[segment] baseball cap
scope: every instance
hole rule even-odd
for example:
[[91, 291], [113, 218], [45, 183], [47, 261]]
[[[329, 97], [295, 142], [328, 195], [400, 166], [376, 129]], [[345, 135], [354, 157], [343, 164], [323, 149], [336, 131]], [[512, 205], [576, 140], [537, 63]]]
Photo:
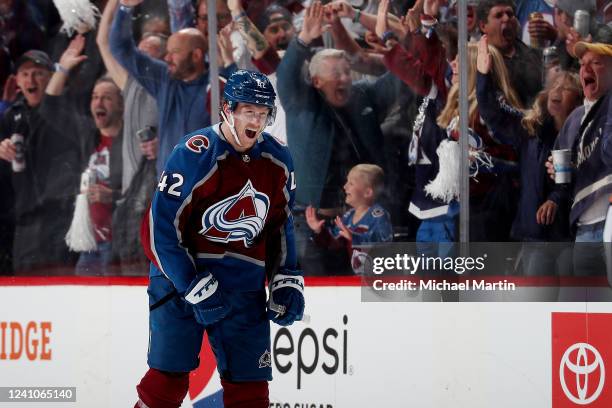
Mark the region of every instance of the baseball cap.
[[605, 56], [612, 56], [612, 44], [599, 43], [578, 42], [575, 46], [575, 53], [578, 58], [580, 58], [588, 51], [594, 52], [593, 53]]
[[[258, 30], [263, 33], [268, 26], [272, 23], [280, 20], [284, 20], [290, 23], [292, 22], [292, 17], [290, 12], [286, 8], [276, 4], [273, 4], [268, 7], [264, 11], [257, 20], [255, 24]], [[272, 19], [272, 15], [280, 14], [282, 16]]]
[[15, 70], [17, 71], [21, 65], [29, 61], [34, 63], [53, 72], [54, 65], [49, 56], [45, 52], [38, 50], [29, 50], [20, 56], [17, 60], [15, 66]]
[[573, 17], [577, 10], [585, 10], [593, 15], [596, 11], [596, 0], [557, 0], [556, 7]]

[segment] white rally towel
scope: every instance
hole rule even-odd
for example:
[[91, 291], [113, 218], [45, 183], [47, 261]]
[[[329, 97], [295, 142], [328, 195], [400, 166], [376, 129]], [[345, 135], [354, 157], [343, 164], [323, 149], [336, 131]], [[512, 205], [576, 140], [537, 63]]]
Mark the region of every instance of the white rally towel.
[[53, 0], [63, 22], [61, 30], [71, 37], [75, 31], [80, 32], [88, 31], [96, 27], [97, 19], [100, 15], [99, 9], [88, 0]]

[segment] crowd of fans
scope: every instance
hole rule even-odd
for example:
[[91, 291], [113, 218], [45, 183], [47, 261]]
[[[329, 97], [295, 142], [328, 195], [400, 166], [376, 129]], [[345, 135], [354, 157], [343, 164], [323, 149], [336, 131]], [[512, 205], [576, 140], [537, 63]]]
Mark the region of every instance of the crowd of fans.
[[[73, 30], [59, 29], [64, 22], [51, 0], [0, 0], [0, 189], [0, 274], [147, 275], [148, 265], [139, 243], [140, 221], [149, 204], [169, 154], [183, 135], [211, 124], [209, 67], [212, 60], [219, 64], [220, 84], [236, 69], [258, 70], [269, 76], [278, 96], [276, 120], [265, 130], [288, 144], [294, 160], [298, 188], [294, 216], [298, 254], [306, 274], [350, 274], [363, 246], [387, 241], [450, 242], [458, 241], [459, 187], [459, 137], [470, 138], [470, 240], [501, 242], [602, 242], [612, 186], [612, 101], [612, 3], [608, 0], [468, 0], [468, 44], [458, 44], [457, 6], [454, 0], [369, 0], [357, 7], [346, 1], [250, 0], [217, 0], [217, 57], [211, 59], [208, 50], [208, 7], [207, 0], [92, 0], [99, 13], [93, 25], [84, 20]], [[458, 48], [468, 49], [468, 135], [459, 133], [459, 75]], [[573, 166], [572, 183], [555, 184], [551, 150], [571, 149]], [[522, 272], [531, 276], [546, 268], [547, 253], [539, 246], [524, 246]], [[604, 266], [601, 249], [580, 255]]]

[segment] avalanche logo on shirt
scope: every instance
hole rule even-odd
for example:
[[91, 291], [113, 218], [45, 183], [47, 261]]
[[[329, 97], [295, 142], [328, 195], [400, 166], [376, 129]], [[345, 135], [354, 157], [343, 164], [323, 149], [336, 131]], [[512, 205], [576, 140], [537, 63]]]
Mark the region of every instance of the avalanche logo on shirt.
[[204, 213], [202, 217], [202, 229], [198, 232], [211, 241], [225, 243], [232, 241], [243, 241], [245, 246], [249, 247], [253, 244], [255, 239], [263, 230], [270, 205], [270, 200], [267, 195], [254, 189], [249, 179], [239, 193], [210, 206]]

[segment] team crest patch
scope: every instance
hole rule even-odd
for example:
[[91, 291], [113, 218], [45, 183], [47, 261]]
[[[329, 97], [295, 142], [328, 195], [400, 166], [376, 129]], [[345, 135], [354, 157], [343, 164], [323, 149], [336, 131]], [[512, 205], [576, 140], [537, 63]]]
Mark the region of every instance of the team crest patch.
[[266, 350], [259, 359], [259, 368], [272, 367], [271, 360], [271, 353], [267, 350]]
[[206, 136], [202, 135], [194, 135], [188, 139], [188, 140], [185, 144], [188, 149], [195, 153], [201, 154], [203, 150], [207, 150], [210, 144], [209, 140]]
[[202, 229], [198, 232], [211, 241], [225, 243], [232, 241], [242, 241], [246, 247], [252, 246], [258, 235], [262, 232], [270, 205], [270, 199], [266, 194], [258, 191], [253, 187], [249, 179], [239, 193], [210, 206], [204, 213], [202, 217]]
[[380, 208], [375, 208], [371, 213], [373, 217], [380, 217], [384, 215], [384, 211]]

